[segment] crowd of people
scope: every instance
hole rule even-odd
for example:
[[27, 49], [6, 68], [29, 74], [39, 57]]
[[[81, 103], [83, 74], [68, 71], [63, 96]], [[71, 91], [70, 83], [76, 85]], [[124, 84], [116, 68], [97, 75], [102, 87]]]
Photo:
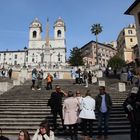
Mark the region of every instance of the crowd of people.
[[[52, 92], [48, 103], [48, 106], [50, 106], [52, 115], [53, 115], [53, 122], [51, 126], [50, 127], [50, 123], [46, 120], [42, 121], [36, 131], [32, 138], [32, 140], [54, 140], [55, 138], [54, 133], [60, 130], [58, 126], [57, 120], [58, 116], [59, 114], [63, 128], [63, 132], [68, 134], [69, 135], [71, 140], [78, 140], [78, 125], [82, 127], [80, 128], [83, 132], [84, 140], [92, 140], [94, 134], [94, 130], [93, 127], [95, 119], [98, 119], [98, 138], [101, 138], [103, 135], [105, 140], [106, 139], [108, 138], [108, 124], [109, 116], [111, 109], [112, 105], [112, 101], [110, 95], [105, 91], [105, 87], [103, 86], [99, 87], [99, 93], [96, 97], [95, 99], [91, 96], [92, 92], [88, 89], [84, 97], [82, 97], [80, 92], [78, 89], [75, 94], [73, 91], [64, 92], [59, 85], [55, 85], [55, 91]], [[20, 130], [18, 138], [18, 140], [30, 140], [30, 136], [27, 130]], [[96, 109], [98, 113], [96, 116], [95, 111]], [[63, 101], [63, 97], [65, 97], [64, 99]]]
[[77, 71], [71, 70], [71, 75], [72, 79], [75, 79], [75, 84], [85, 84], [86, 89], [88, 86], [88, 84], [92, 84], [93, 83], [92, 78], [97, 76], [90, 71], [87, 71], [87, 69], [84, 69], [83, 71], [79, 68], [80, 69], [75, 70]]
[[[111, 97], [106, 91], [104, 86], [100, 86], [99, 89], [99, 94], [94, 98], [90, 95], [92, 94], [90, 90], [87, 90], [84, 97], [82, 97], [79, 90], [77, 90], [75, 94], [73, 91], [64, 92], [59, 85], [55, 85], [55, 91], [51, 93], [51, 95], [49, 101], [48, 106], [50, 106], [52, 115], [53, 115], [53, 124], [51, 127], [51, 131], [53, 135], [57, 131], [59, 131], [57, 120], [58, 115], [60, 116], [62, 125], [63, 127], [64, 133], [68, 133], [71, 139], [72, 140], [78, 140], [78, 138], [77, 134], [79, 127], [77, 126], [80, 126], [83, 133], [84, 139], [85, 140], [92, 140], [94, 135], [94, 123], [97, 118], [98, 122], [98, 132], [97, 139], [100, 140], [103, 138], [105, 140], [109, 139], [108, 138], [109, 118], [112, 107], [112, 101]], [[129, 95], [126, 99], [123, 104], [124, 110], [126, 113], [131, 125], [131, 140], [139, 140], [140, 138], [140, 91], [138, 87], [133, 87]], [[45, 139], [41, 139], [44, 140], [53, 140], [52, 139]], [[40, 134], [39, 130], [35, 133]], [[35, 140], [40, 140], [38, 139], [32, 139]], [[63, 96], [64, 98], [65, 96], [64, 101], [63, 100]], [[53, 137], [54, 140], [54, 136]]]
[[[63, 91], [59, 85], [55, 85], [55, 91], [52, 92], [49, 100], [48, 101], [48, 106], [50, 106], [53, 117], [52, 126], [50, 126], [50, 122], [46, 121], [41, 122], [35, 133], [32, 138], [32, 140], [55, 140], [55, 132], [60, 130], [57, 121], [59, 114], [64, 132], [69, 134], [71, 140], [78, 140], [78, 125], [83, 133], [84, 140], [92, 140], [95, 132], [94, 127], [94, 123], [97, 118], [98, 122], [98, 129], [97, 139], [99, 140], [103, 138], [106, 140], [108, 139], [109, 123], [110, 114], [112, 107], [112, 100], [110, 95], [106, 91], [104, 86], [99, 86], [99, 94], [94, 98], [91, 96], [93, 91], [87, 90], [84, 97], [82, 97], [80, 92], [78, 89], [75, 94], [72, 90], [67, 92]], [[131, 129], [131, 140], [140, 140], [140, 89], [137, 85], [137, 87], [133, 87], [130, 93], [126, 99], [123, 104], [124, 110], [126, 112], [128, 120], [130, 121]], [[35, 67], [32, 71], [32, 82], [31, 89], [34, 90], [36, 89], [41, 90], [42, 86], [42, 82], [44, 75], [43, 70], [37, 70]], [[88, 83], [92, 83], [92, 72], [87, 72], [86, 68], [82, 73], [79, 68], [76, 73], [75, 82], [79, 84], [85, 82], [85, 87], [88, 87]], [[53, 76], [49, 72], [45, 78], [46, 84], [46, 89], [48, 90], [52, 89]], [[30, 136], [27, 130], [21, 130], [19, 133], [18, 140], [30, 140]], [[1, 138], [5, 138], [2, 136], [1, 134]], [[10, 73], [9, 76], [11, 78]], [[4, 139], [0, 139], [0, 140], [4, 140]], [[64, 101], [63, 99], [64, 96]]]
[[[79, 90], [77, 90], [75, 94], [73, 91], [68, 91], [68, 93], [64, 92], [60, 87], [59, 85], [56, 85], [55, 90], [55, 92], [52, 92], [48, 105], [51, 107], [51, 111], [53, 116], [53, 124], [52, 129], [54, 132], [58, 130], [57, 121], [57, 115], [59, 115], [61, 119], [62, 127], [63, 125], [63, 130], [70, 135], [72, 140], [78, 140], [77, 134], [78, 128], [78, 126], [79, 122], [84, 136], [84, 140], [92, 140], [92, 136], [94, 135], [93, 124], [96, 118], [98, 119], [98, 138], [101, 138], [103, 135], [106, 140], [108, 137], [108, 125], [109, 117], [112, 105], [112, 101], [110, 95], [105, 91], [105, 87], [101, 86], [99, 89], [99, 93], [96, 97], [95, 99], [90, 95], [92, 94], [90, 90], [87, 90], [84, 97], [82, 97]], [[96, 116], [95, 114], [95, 110], [97, 110], [98, 115]], [[67, 98], [64, 98], [64, 103], [62, 99], [64, 97], [65, 97]]]
[[[32, 82], [31, 89], [33, 90], [38, 89], [36, 90], [41, 90], [42, 86], [42, 84], [44, 77], [44, 73], [42, 69], [41, 70], [37, 70], [35, 67], [32, 71], [32, 75], [31, 73], [32, 77]], [[48, 73], [45, 79], [46, 83], [46, 90], [48, 90], [52, 89], [53, 76], [49, 73]]]
[[[89, 89], [82, 98], [80, 91], [78, 89], [75, 94], [73, 91], [64, 92], [59, 85], [55, 85], [55, 91], [52, 92], [49, 100], [48, 101], [48, 106], [50, 106], [52, 115], [53, 115], [53, 122], [51, 126], [50, 126], [49, 122], [45, 120], [40, 124], [32, 138], [32, 140], [55, 140], [55, 135], [54, 137], [55, 132], [59, 131], [59, 127], [57, 121], [58, 115], [60, 116], [62, 125], [63, 127], [63, 132], [68, 134], [69, 135], [71, 140], [78, 140], [78, 130], [80, 125], [80, 130], [82, 130], [83, 134], [84, 140], [95, 140], [93, 139], [94, 133], [94, 123], [97, 118], [98, 122], [98, 129], [97, 140], [101, 140], [103, 138], [105, 140], [109, 139], [108, 138], [109, 118], [112, 107], [112, 101], [111, 97], [106, 91], [104, 86], [100, 86], [99, 89], [99, 94], [97, 94], [95, 98], [91, 97], [92, 93]], [[140, 91], [138, 87], [133, 87], [130, 93], [126, 99], [123, 104], [124, 110], [125, 111], [130, 122], [131, 128], [131, 140], [140, 140]], [[24, 130], [20, 130], [18, 140], [30, 140], [30, 137], [28, 131]], [[2, 140], [8, 140], [1, 135]], [[65, 97], [64, 99], [63, 101], [63, 97]]]
[[10, 67], [7, 69], [6, 70], [3, 66], [0, 70], [0, 75], [2, 78], [9, 77], [10, 80], [12, 77], [12, 71], [13, 71], [11, 67]]

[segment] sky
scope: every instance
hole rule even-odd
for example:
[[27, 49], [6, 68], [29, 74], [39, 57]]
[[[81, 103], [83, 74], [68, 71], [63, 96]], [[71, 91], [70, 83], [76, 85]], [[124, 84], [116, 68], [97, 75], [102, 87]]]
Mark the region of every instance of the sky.
[[36, 16], [40, 20], [43, 30], [42, 37], [45, 38], [46, 34], [46, 26], [47, 18], [49, 18], [50, 32], [50, 36], [52, 39], [54, 35], [53, 28], [54, 22], [60, 17], [63, 19], [66, 25], [66, 40], [67, 54], [68, 56], [70, 51], [74, 46], [79, 48], [83, 46], [92, 40], [95, 40], [95, 36], [91, 32], [91, 25], [99, 23], [103, 27], [103, 31], [99, 34], [98, 41], [101, 43], [114, 41], [117, 39], [118, 35], [123, 28], [128, 26], [129, 24], [134, 23], [134, 17], [132, 16], [124, 15], [124, 13], [128, 8], [135, 0], [0, 0], [0, 51], [5, 51], [6, 49], [11, 50], [23, 50], [24, 46], [28, 47], [29, 33], [29, 26]]

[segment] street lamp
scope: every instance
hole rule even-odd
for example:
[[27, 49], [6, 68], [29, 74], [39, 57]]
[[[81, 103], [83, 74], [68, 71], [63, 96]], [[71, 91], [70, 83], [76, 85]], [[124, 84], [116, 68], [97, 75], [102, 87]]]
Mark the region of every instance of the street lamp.
[[24, 50], [24, 66], [22, 67], [26, 68], [26, 59], [27, 51], [27, 47], [25, 45]]

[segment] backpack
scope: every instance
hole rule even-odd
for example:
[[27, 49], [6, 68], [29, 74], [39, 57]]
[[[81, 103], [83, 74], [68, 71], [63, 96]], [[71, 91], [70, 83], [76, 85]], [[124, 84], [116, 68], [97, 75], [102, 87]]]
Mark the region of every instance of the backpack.
[[43, 79], [43, 75], [40, 71], [38, 74], [38, 79]]

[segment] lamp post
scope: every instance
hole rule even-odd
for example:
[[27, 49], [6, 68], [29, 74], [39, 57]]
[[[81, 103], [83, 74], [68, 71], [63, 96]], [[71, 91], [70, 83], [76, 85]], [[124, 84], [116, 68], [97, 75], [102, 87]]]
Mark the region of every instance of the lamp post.
[[27, 47], [25, 45], [24, 50], [24, 66], [22, 67], [26, 68], [26, 59], [27, 51]]

